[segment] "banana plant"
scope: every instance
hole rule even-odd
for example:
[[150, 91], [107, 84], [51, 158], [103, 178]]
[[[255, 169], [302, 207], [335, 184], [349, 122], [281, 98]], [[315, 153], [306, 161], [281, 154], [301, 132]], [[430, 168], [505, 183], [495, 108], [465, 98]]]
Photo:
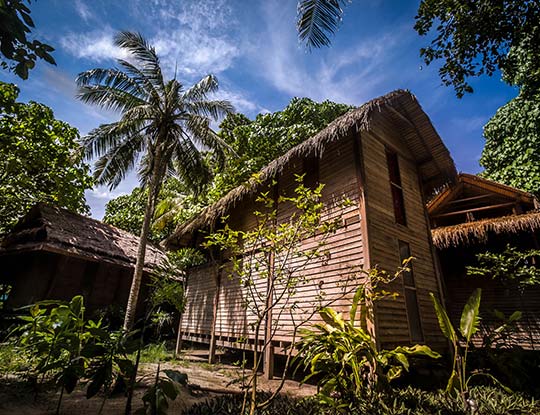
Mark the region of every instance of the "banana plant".
[[428, 356], [436, 359], [441, 356], [426, 345], [402, 346], [389, 350], [378, 350], [375, 342], [366, 328], [366, 315], [358, 311], [368, 295], [364, 286], [360, 286], [353, 297], [348, 320], [344, 319], [343, 315], [328, 307], [318, 311], [324, 323], [315, 324], [312, 329], [303, 329], [299, 356], [302, 364], [309, 373], [303, 381], [315, 376], [320, 377], [319, 383], [322, 387], [319, 394], [321, 401], [328, 404], [346, 405], [369, 390], [386, 386], [410, 368], [409, 356]]
[[480, 316], [481, 289], [477, 288], [469, 298], [462, 311], [459, 328], [459, 332], [454, 328], [446, 311], [432, 292], [430, 295], [433, 302], [439, 325], [444, 336], [451, 342], [453, 350], [453, 361], [452, 370], [446, 388], [447, 393], [459, 394], [461, 396], [465, 409], [468, 410], [470, 405], [469, 398], [469, 384], [472, 379], [477, 376], [484, 376], [489, 378], [508, 392], [513, 392], [503, 385], [491, 374], [484, 372], [479, 372], [469, 373], [467, 369], [467, 360], [470, 349], [473, 346], [471, 340], [479, 328], [481, 319]]

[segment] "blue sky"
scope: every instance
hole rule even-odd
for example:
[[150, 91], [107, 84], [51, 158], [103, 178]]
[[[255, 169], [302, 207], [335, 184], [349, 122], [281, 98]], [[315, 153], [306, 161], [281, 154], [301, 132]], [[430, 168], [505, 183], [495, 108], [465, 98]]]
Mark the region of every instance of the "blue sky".
[[[122, 57], [122, 52], [114, 47], [112, 39], [117, 30], [139, 31], [156, 46], [166, 73], [172, 77], [176, 69], [178, 78], [188, 85], [209, 73], [215, 74], [220, 82], [220, 96], [229, 99], [239, 111], [253, 118], [259, 112], [280, 110], [295, 96], [306, 96], [319, 101], [326, 99], [356, 105], [398, 88], [409, 89], [416, 95], [452, 154], [459, 170], [476, 174], [481, 170], [478, 162], [483, 146], [482, 127], [498, 108], [516, 95], [517, 91], [502, 83], [499, 76], [478, 78], [471, 82], [476, 92], [461, 99], [456, 98], [453, 89], [442, 85], [437, 73], [437, 65], [425, 66], [419, 56], [419, 48], [428, 44], [428, 39], [419, 37], [412, 28], [419, 0], [355, 0], [346, 8], [343, 23], [330, 48], [307, 52], [299, 45], [295, 30], [296, 0], [227, 1], [223, 0], [131, 0], [127, 1], [93, 0], [39, 0], [32, 3], [32, 15], [36, 24], [35, 36], [55, 47], [56, 67], [40, 61], [27, 82], [1, 71], [0, 80], [17, 83], [21, 90], [20, 99], [42, 102], [54, 109], [56, 117], [76, 126], [83, 135], [99, 124], [116, 120], [118, 116], [78, 102], [75, 97], [75, 77], [79, 72], [96, 67], [113, 67], [115, 57]], [[86, 193], [93, 217], [102, 218], [105, 203], [113, 197], [130, 192], [138, 182], [133, 174], [115, 189], [96, 188]]]

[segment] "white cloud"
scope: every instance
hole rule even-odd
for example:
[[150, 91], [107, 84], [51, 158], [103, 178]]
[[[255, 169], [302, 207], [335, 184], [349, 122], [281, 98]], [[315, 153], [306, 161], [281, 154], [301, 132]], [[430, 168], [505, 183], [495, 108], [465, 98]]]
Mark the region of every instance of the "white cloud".
[[94, 15], [87, 5], [81, 0], [76, 0], [73, 4], [75, 8], [76, 11], [82, 19], [86, 22], [94, 18], [95, 17]]
[[252, 49], [251, 59], [255, 67], [260, 69], [260, 73], [278, 90], [294, 96], [307, 96], [318, 101], [327, 99], [357, 105], [379, 94], [387, 92], [387, 88], [397, 88], [402, 86], [393, 84], [402, 66], [396, 63], [400, 51], [413, 40], [409, 26], [395, 27], [391, 30], [375, 34], [371, 37], [364, 37], [353, 45], [346, 47], [315, 50], [310, 54], [299, 45], [294, 25], [286, 17], [288, 12], [279, 1], [267, 1], [261, 11], [266, 24], [255, 43], [265, 47]]
[[95, 31], [84, 33], [70, 33], [63, 37], [60, 41], [61, 46], [74, 56], [91, 60], [97, 62], [101, 62], [107, 60], [120, 58], [123, 59], [129, 58], [129, 53], [115, 45], [113, 39], [113, 31], [109, 28], [102, 31]]

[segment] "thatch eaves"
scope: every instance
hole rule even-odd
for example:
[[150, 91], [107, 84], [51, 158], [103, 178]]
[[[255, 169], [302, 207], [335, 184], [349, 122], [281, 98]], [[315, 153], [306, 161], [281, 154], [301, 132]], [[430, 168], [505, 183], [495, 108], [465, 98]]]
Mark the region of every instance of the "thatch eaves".
[[[88, 260], [108, 262], [125, 267], [133, 268], [136, 260], [139, 238], [125, 231], [91, 218], [71, 212], [67, 210], [43, 203], [37, 203], [4, 239], [0, 246], [0, 255], [13, 254], [19, 252], [40, 250], [57, 253], [61, 255], [72, 256]], [[151, 244], [147, 245], [144, 270], [149, 271], [159, 264], [165, 256], [164, 252]]]
[[189, 236], [201, 228], [213, 226], [221, 216], [225, 215], [245, 197], [257, 191], [262, 183], [276, 177], [295, 159], [321, 155], [328, 144], [346, 137], [353, 133], [369, 130], [373, 115], [384, 112], [400, 130], [402, 135], [418, 164], [424, 192], [428, 194], [454, 180], [457, 175], [456, 169], [449, 152], [413, 94], [405, 90], [397, 90], [372, 100], [361, 106], [348, 112], [335, 120], [320, 132], [290, 150], [282, 156], [274, 160], [259, 172], [257, 180], [252, 180], [232, 190], [217, 202], [207, 208], [192, 220], [179, 226], [172, 235], [161, 243], [166, 248], [185, 244]]
[[463, 223], [456, 225], [437, 228], [431, 231], [434, 245], [439, 249], [444, 249], [488, 242], [488, 238], [490, 234], [498, 235], [507, 234], [517, 234], [523, 232], [534, 232], [540, 230], [540, 211], [532, 211], [524, 214], [485, 219], [472, 222]]

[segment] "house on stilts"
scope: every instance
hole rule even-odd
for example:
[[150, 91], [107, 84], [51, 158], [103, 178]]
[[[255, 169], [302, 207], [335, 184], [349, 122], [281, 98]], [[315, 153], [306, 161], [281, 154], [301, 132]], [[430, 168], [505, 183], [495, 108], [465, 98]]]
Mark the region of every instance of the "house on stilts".
[[[409, 256], [415, 257], [410, 274], [391, 283], [388, 289], [400, 295], [394, 300], [383, 300], [372, 306], [372, 332], [378, 345], [385, 348], [401, 344], [425, 343], [436, 349], [445, 349], [446, 342], [440, 331], [429, 295], [430, 291], [443, 298], [441, 276], [437, 269], [426, 207], [427, 200], [435, 191], [457, 179], [457, 173], [449, 152], [415, 97], [409, 91], [397, 90], [350, 111], [337, 119], [320, 132], [273, 161], [259, 173], [260, 184], [243, 185], [234, 189], [191, 221], [181, 226], [161, 244], [170, 249], [188, 246], [201, 248], [207, 234], [221, 226], [220, 217], [228, 216], [228, 225], [234, 229], [246, 230], [255, 224], [256, 195], [271, 181], [277, 194], [285, 194], [295, 188], [295, 175], [302, 175], [323, 184], [322, 201], [326, 205], [325, 216], [334, 217], [338, 208], [334, 202], [346, 198], [352, 203], [342, 211], [342, 223], [326, 245], [330, 255], [318, 264], [304, 272], [303, 279], [321, 281], [330, 293], [339, 284], [347, 270], [357, 266], [366, 269], [376, 266], [392, 272]], [[212, 261], [188, 271], [187, 302], [180, 329], [184, 338], [191, 341], [236, 348], [253, 347], [254, 334], [250, 329], [248, 312], [242, 305], [242, 288], [237, 280], [222, 276], [222, 270], [227, 261], [226, 257], [218, 261]], [[277, 322], [278, 330], [273, 339], [274, 353], [281, 353], [291, 344], [290, 325], [285, 316]], [[293, 212], [286, 203], [277, 205], [277, 221], [287, 220]], [[309, 288], [296, 293], [304, 303], [312, 303], [317, 293]], [[346, 314], [352, 300], [352, 293], [333, 307]]]

